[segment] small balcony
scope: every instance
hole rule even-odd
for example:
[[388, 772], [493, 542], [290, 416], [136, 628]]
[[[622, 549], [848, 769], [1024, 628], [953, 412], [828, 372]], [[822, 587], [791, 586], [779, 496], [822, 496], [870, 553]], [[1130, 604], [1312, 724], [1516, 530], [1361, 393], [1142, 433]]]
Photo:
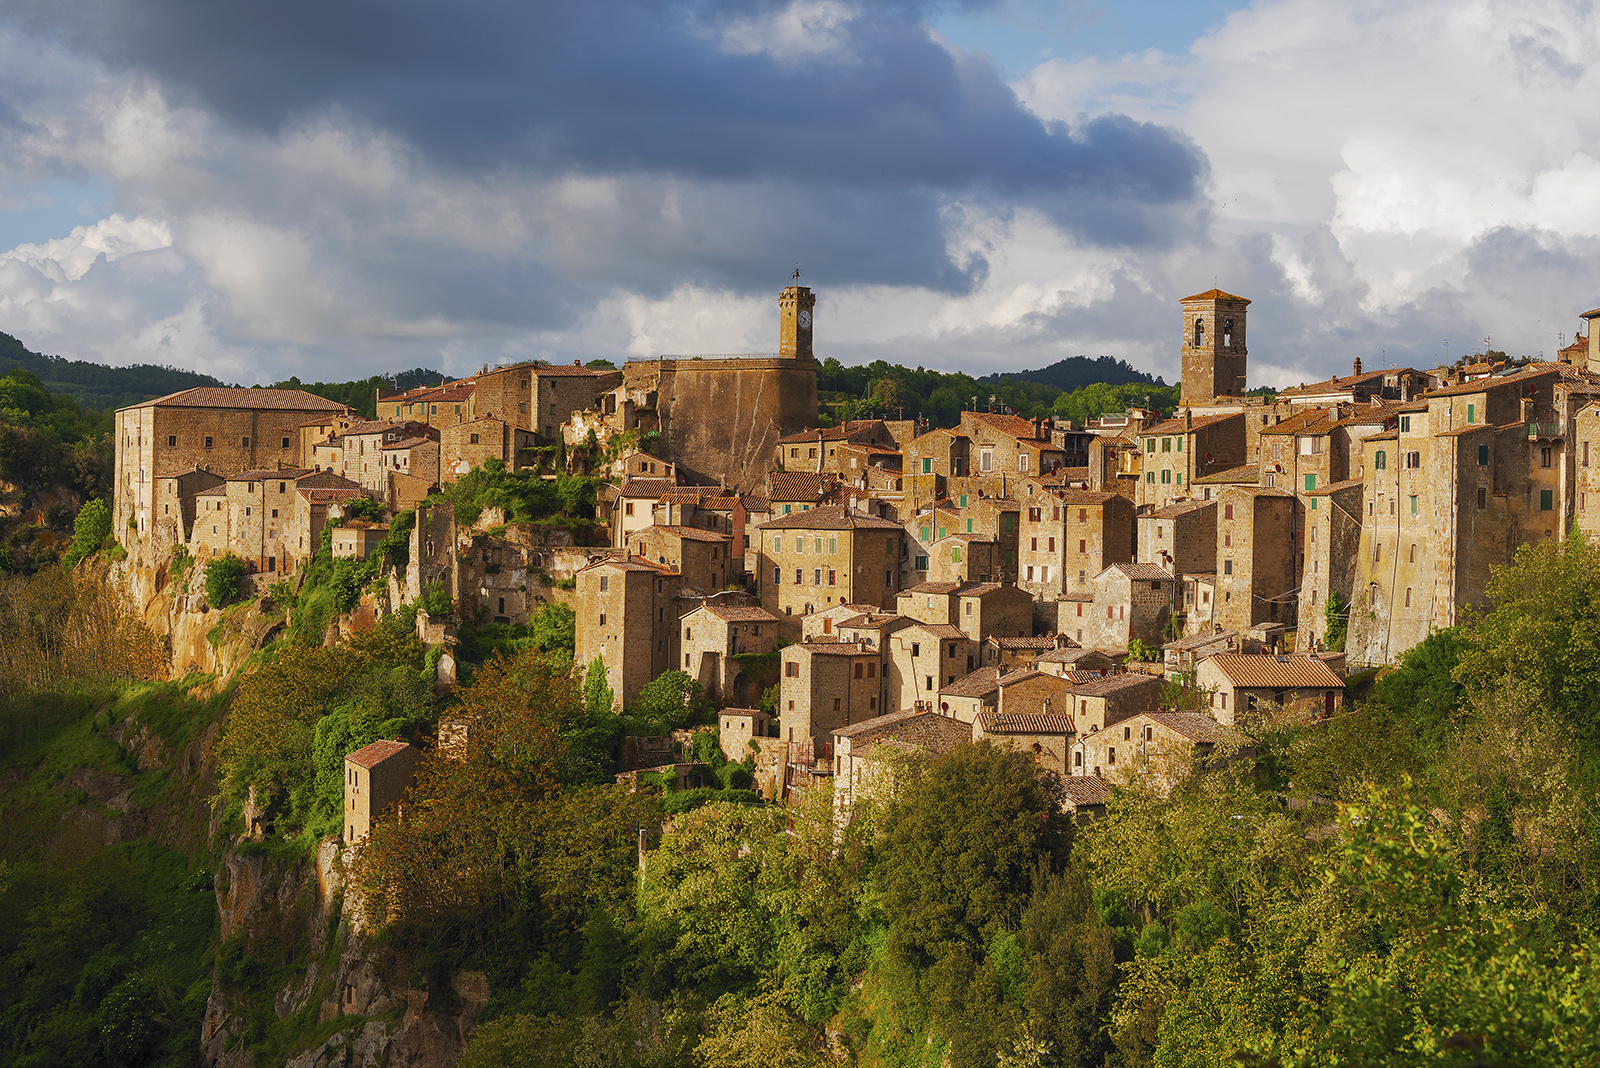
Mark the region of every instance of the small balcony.
[[1526, 423], [1528, 439], [1532, 440], [1537, 439], [1559, 439], [1565, 437], [1564, 421], [1556, 420], [1551, 421], [1530, 421]]

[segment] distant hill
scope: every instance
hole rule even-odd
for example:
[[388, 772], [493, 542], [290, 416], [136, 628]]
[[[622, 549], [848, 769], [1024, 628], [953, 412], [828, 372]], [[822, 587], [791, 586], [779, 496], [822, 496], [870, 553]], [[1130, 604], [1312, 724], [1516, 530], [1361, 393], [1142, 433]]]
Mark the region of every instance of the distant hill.
[[296, 377], [273, 383], [274, 388], [301, 390], [348, 406], [365, 418], [371, 419], [376, 417], [376, 392], [378, 388], [408, 390], [426, 385], [437, 385], [447, 377], [432, 369], [416, 368], [387, 375], [374, 376], [368, 379], [329, 383], [303, 383]]
[[218, 379], [206, 374], [149, 364], [115, 367], [93, 362], [39, 354], [29, 350], [15, 337], [0, 332], [0, 377], [19, 368], [35, 373], [51, 393], [70, 395], [85, 409], [105, 411], [139, 403], [150, 398], [194, 387], [225, 385]]
[[1045, 368], [992, 374], [976, 380], [981, 384], [1023, 381], [1049, 386], [1067, 392], [1098, 383], [1117, 385], [1136, 383], [1164, 386], [1164, 381], [1159, 377], [1153, 377], [1132, 367], [1124, 361], [1108, 356], [1092, 358], [1081, 355], [1064, 359]]

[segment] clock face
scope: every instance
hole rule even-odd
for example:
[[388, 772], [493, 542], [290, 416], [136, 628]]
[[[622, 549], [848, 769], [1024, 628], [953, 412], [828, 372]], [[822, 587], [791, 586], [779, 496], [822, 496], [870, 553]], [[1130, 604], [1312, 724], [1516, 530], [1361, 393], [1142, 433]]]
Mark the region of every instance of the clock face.
[[812, 324], [812, 314], [810, 310], [806, 309], [799, 310], [797, 321], [800, 328], [810, 328]]

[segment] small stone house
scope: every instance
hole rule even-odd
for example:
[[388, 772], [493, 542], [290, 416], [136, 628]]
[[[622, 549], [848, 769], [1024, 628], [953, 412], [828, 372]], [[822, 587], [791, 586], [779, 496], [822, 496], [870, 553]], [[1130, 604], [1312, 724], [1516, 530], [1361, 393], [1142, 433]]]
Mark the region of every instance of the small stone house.
[[1126, 781], [1139, 776], [1167, 791], [1220, 746], [1234, 752], [1248, 741], [1237, 732], [1201, 713], [1151, 711], [1134, 716], [1108, 728], [1082, 736], [1073, 754], [1073, 774]]
[[1040, 654], [1034, 664], [1040, 670], [1064, 676], [1069, 672], [1104, 677], [1120, 672], [1121, 668], [1117, 659], [1099, 649], [1074, 647], [1069, 646]]
[[780, 695], [778, 708], [783, 741], [800, 746], [824, 740], [837, 728], [886, 714], [887, 679], [883, 676], [881, 651], [861, 643], [835, 641], [791, 644], [781, 651]]
[[345, 763], [343, 844], [349, 846], [363, 842], [370, 834], [373, 823], [399, 807], [413, 781], [421, 751], [408, 743], [381, 739], [347, 755]]
[[779, 619], [760, 607], [741, 607], [707, 603], [682, 616], [678, 623], [683, 670], [701, 684], [707, 697], [716, 703], [760, 699], [759, 686], [744, 671], [740, 656], [773, 652], [780, 636]]
[[938, 694], [940, 712], [967, 723], [975, 722], [980, 713], [994, 710], [998, 702], [999, 681], [1004, 669], [997, 667], [981, 667], [940, 688]]
[[372, 554], [388, 534], [388, 525], [362, 520], [352, 520], [334, 528], [331, 537], [331, 553], [334, 558], [349, 558], [364, 559]]
[[755, 708], [731, 708], [723, 708], [718, 714], [719, 736], [719, 746], [725, 758], [730, 761], [741, 762], [752, 755], [755, 751], [750, 742], [769, 737], [769, 729], [776, 729], [776, 724], [767, 713]]
[[860, 616], [881, 612], [881, 607], [876, 605], [851, 603], [831, 606], [803, 617], [800, 622], [801, 641], [832, 640], [837, 636], [837, 628], [843, 622]]
[[1087, 734], [1095, 730], [1107, 728], [1127, 718], [1156, 708], [1164, 680], [1154, 676], [1131, 673], [1125, 673], [1073, 684], [1073, 715], [1082, 733]]
[[875, 749], [881, 745], [897, 752], [923, 752], [940, 756], [972, 740], [972, 725], [932, 711], [903, 711], [878, 717], [837, 729], [833, 733], [833, 765], [835, 789], [835, 816], [840, 826], [847, 825], [854, 801], [865, 796], [884, 796], [881, 792], [891, 787]]
[[977, 647], [966, 634], [953, 626], [917, 623], [900, 628], [889, 634], [885, 643], [885, 673], [888, 678], [888, 697], [891, 707], [903, 710], [920, 701], [932, 706], [942, 688], [951, 684], [977, 666]]
[[1313, 656], [1234, 653], [1218, 653], [1200, 661], [1196, 668], [1197, 683], [1202, 690], [1211, 691], [1211, 712], [1218, 722], [1231, 727], [1241, 709], [1249, 710], [1268, 702], [1321, 718], [1334, 715], [1344, 702], [1345, 682], [1321, 659]]
[[1067, 776], [1067, 761], [1076, 732], [1072, 716], [1064, 712], [1014, 712], [997, 711], [980, 713], [972, 729], [975, 741], [987, 740], [1002, 748], [1009, 748], [1032, 753], [1036, 763], [1061, 776]]
[[1097, 648], [1125, 650], [1131, 640], [1136, 638], [1152, 646], [1160, 647], [1163, 631], [1171, 614], [1174, 583], [1173, 576], [1156, 565], [1147, 563], [1119, 563], [1106, 568], [1094, 581], [1094, 601], [1088, 612], [1089, 625], [1085, 627], [1084, 645]]

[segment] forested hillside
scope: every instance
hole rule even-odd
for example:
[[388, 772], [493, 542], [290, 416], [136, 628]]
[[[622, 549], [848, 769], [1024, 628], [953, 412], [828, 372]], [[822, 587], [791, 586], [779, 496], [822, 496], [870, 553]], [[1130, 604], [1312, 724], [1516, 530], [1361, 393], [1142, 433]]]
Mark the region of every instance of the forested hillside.
[[19, 369], [35, 375], [51, 393], [70, 396], [84, 409], [110, 411], [169, 393], [200, 386], [217, 386], [225, 384], [213, 376], [174, 368], [148, 364], [114, 367], [94, 362], [43, 355], [29, 351], [19, 340], [7, 334], [0, 333], [0, 376]]

